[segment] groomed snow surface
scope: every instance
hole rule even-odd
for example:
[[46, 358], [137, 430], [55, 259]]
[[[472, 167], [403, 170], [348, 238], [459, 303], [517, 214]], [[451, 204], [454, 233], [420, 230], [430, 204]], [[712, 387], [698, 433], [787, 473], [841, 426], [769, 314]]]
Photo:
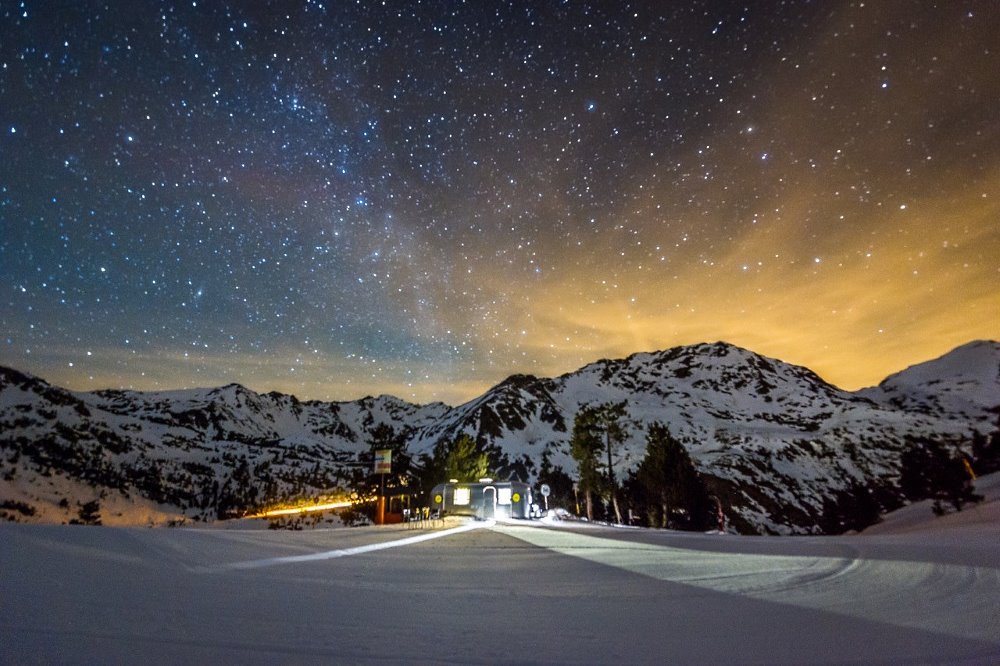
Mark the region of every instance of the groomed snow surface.
[[936, 520], [927, 505], [910, 506], [864, 534], [840, 537], [744, 537], [605, 527], [567, 522], [464, 523], [454, 520], [425, 530], [394, 527], [314, 530], [301, 532], [256, 530], [103, 528], [12, 524], [0, 526], [0, 663], [438, 663], [459, 664], [538, 663], [740, 663], [779, 664], [826, 663], [1000, 663], [1000, 474], [980, 480], [979, 491], [989, 499], [977, 507]]

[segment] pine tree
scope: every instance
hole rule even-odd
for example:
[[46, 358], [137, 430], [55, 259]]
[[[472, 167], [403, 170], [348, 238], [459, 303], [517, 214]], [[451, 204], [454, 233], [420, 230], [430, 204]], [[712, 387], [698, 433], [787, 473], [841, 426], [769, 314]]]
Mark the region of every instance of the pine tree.
[[[624, 402], [585, 407], [576, 415], [571, 442], [571, 454], [577, 462], [580, 475], [580, 489], [585, 492], [588, 518], [593, 519], [592, 494], [601, 491], [602, 487], [606, 491], [617, 522], [621, 523], [622, 519], [618, 500], [617, 483], [614, 471], [614, 453], [624, 440], [626, 434], [622, 423], [626, 410]], [[603, 464], [605, 471], [605, 479], [600, 478], [599, 469]]]
[[916, 501], [929, 498], [934, 500], [934, 512], [940, 515], [945, 512], [944, 502], [950, 503], [956, 511], [960, 511], [964, 504], [980, 501], [983, 497], [975, 493], [962, 454], [951, 455], [942, 443], [930, 438], [917, 438], [909, 440], [909, 447], [902, 453], [901, 460], [900, 489], [909, 500]]
[[443, 471], [445, 479], [455, 478], [461, 481], [474, 481], [487, 475], [489, 470], [489, 459], [487, 454], [479, 449], [475, 440], [469, 435], [463, 433], [454, 440], [448, 446], [443, 458]]
[[597, 412], [597, 427], [603, 436], [607, 461], [606, 469], [607, 471], [608, 491], [611, 497], [611, 502], [617, 523], [622, 524], [622, 516], [618, 500], [618, 489], [614, 469], [613, 453], [625, 441], [626, 433], [622, 423], [626, 410], [624, 401], [619, 403], [607, 403], [600, 406]]
[[860, 531], [880, 520], [883, 508], [879, 500], [877, 491], [873, 491], [856, 480], [852, 480], [850, 487], [835, 492], [832, 497], [828, 497], [824, 501], [823, 512], [819, 522], [820, 529], [826, 534], [841, 534], [848, 531]]
[[949, 457], [948, 464], [939, 471], [938, 491], [934, 497], [949, 502], [956, 511], [961, 511], [964, 504], [972, 504], [982, 500], [983, 496], [975, 493], [971, 478], [967, 470], [965, 461], [961, 455], [954, 457]]
[[974, 436], [972, 443], [973, 465], [977, 475], [981, 475], [1000, 471], [1000, 419], [998, 419], [995, 432], [988, 436], [977, 432]]
[[96, 499], [83, 504], [80, 508], [78, 514], [80, 519], [71, 521], [71, 523], [87, 525], [102, 525], [100, 513], [100, 501]]
[[445, 474], [450, 478], [457, 478], [463, 481], [471, 481], [485, 476], [488, 470], [488, 458], [485, 453], [479, 451], [474, 439], [469, 434], [462, 434], [452, 442], [444, 461]]
[[602, 442], [596, 429], [596, 409], [585, 407], [576, 415], [570, 441], [570, 451], [578, 469], [578, 488], [584, 494], [585, 504], [585, 510], [588, 520], [593, 520], [593, 494], [600, 491], [601, 480], [598, 470], [598, 456], [602, 448]]
[[943, 463], [943, 451], [937, 443], [927, 440], [920, 440], [910, 439], [908, 448], [901, 454], [900, 489], [904, 496], [911, 501], [918, 501], [930, 497], [933, 492], [934, 486], [932, 475], [932, 469], [934, 465]]
[[637, 471], [637, 477], [644, 493], [646, 515], [651, 526], [658, 527], [674, 526], [691, 529], [705, 529], [710, 522], [712, 501], [702, 479], [695, 469], [692, 460], [683, 445], [672, 435], [667, 427], [660, 423], [652, 423], [647, 430], [647, 452]]

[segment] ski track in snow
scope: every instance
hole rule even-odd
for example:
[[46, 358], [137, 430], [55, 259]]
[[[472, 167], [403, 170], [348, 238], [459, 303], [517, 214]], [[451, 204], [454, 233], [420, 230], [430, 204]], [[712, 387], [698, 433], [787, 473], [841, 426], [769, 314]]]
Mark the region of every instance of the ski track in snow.
[[621, 540], [571, 532], [512, 526], [496, 528], [521, 540], [560, 553], [654, 578], [716, 591], [745, 596], [928, 631], [946, 632], [952, 636], [1000, 644], [1000, 570], [996, 568], [904, 559], [868, 559], [858, 550], [853, 557], [707, 552], [643, 543], [624, 546]]

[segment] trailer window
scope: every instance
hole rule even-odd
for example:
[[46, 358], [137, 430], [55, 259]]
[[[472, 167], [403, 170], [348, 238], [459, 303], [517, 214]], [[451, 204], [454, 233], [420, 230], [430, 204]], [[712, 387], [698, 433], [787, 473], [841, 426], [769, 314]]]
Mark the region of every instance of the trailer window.
[[454, 505], [470, 505], [471, 490], [467, 487], [457, 487], [454, 491], [454, 496], [453, 501]]
[[512, 496], [512, 488], [506, 488], [502, 487], [497, 489], [497, 503], [501, 505], [510, 505]]

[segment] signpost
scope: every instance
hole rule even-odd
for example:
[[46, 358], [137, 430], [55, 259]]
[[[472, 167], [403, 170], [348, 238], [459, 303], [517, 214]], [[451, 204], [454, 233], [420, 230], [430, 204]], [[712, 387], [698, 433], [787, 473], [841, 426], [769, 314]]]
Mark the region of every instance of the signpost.
[[551, 490], [548, 484], [542, 484], [540, 488], [541, 495], [543, 496], [545, 505], [545, 509], [546, 513], [549, 509], [548, 504], [548, 497], [550, 494]]
[[380, 486], [379, 495], [377, 501], [377, 507], [376, 524], [381, 525], [385, 524], [385, 514], [386, 500], [384, 492], [384, 484], [385, 474], [390, 473], [391, 469], [392, 449], [379, 449], [374, 452], [374, 473], [380, 474]]
[[391, 472], [392, 449], [379, 449], [375, 451], [374, 458], [374, 473], [379, 474], [386, 474]]

